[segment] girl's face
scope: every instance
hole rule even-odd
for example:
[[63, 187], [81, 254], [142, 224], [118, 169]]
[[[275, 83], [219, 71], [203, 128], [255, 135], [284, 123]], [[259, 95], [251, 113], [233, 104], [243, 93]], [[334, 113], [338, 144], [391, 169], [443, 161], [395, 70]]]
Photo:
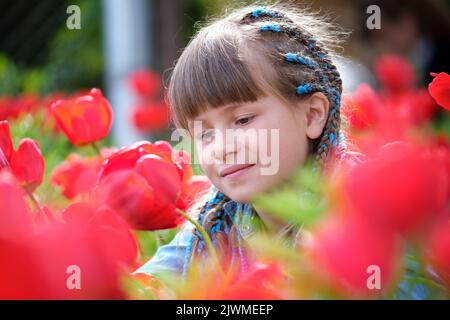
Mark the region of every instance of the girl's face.
[[314, 139], [321, 135], [328, 111], [328, 100], [320, 93], [315, 93], [310, 97], [301, 101], [295, 106], [286, 105], [283, 101], [274, 95], [269, 95], [254, 102], [229, 105], [217, 108], [209, 108], [194, 119], [194, 126], [190, 128], [195, 140], [198, 155], [203, 171], [217, 188], [233, 200], [241, 203], [248, 202], [255, 196], [268, 190], [290, 177], [295, 170], [305, 162], [309, 152], [309, 139]]

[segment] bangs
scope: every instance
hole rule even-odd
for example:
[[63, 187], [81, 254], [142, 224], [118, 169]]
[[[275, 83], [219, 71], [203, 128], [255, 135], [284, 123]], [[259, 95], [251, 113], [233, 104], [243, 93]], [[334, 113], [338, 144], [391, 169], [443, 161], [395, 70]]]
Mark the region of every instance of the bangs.
[[231, 28], [227, 30], [225, 25], [213, 25], [202, 30], [183, 52], [173, 72], [169, 87], [169, 101], [173, 120], [176, 126], [187, 129], [189, 121], [208, 108], [215, 108], [230, 104], [256, 101], [258, 97], [265, 96], [261, 81], [257, 81], [252, 75], [244, 60], [241, 48], [244, 44], [238, 40], [242, 36], [242, 32]]

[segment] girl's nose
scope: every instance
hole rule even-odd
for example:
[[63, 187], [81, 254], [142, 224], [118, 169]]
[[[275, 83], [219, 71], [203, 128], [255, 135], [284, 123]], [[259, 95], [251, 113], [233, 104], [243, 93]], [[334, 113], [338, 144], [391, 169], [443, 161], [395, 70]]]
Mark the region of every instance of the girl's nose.
[[214, 141], [214, 156], [216, 160], [220, 163], [231, 163], [240, 149], [239, 144], [236, 138], [231, 134], [226, 135], [225, 133], [220, 131], [220, 133], [218, 132]]

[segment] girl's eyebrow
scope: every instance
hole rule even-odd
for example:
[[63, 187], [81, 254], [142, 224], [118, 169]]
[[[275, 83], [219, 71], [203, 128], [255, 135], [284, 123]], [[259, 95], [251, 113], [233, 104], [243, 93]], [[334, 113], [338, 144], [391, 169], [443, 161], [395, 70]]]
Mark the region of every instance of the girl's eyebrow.
[[[205, 112], [207, 112], [213, 110], [217, 110], [218, 115], [221, 116], [227, 113], [230, 113], [239, 108], [243, 107], [243, 105], [241, 104], [233, 104], [225, 106], [224, 106], [213, 109], [210, 109]], [[203, 119], [202, 114], [199, 114], [198, 116], [194, 118], [194, 121], [205, 121], [207, 120]]]

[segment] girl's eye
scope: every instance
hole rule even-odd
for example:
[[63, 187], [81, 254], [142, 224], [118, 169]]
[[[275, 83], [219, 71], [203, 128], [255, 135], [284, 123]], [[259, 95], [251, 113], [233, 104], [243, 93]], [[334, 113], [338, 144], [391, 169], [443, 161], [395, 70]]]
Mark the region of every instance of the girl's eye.
[[209, 142], [213, 137], [214, 131], [212, 130], [208, 130], [204, 132], [203, 132], [200, 137], [200, 138], [202, 141], [203, 142]]
[[254, 117], [252, 116], [245, 116], [247, 117], [243, 117], [235, 121], [237, 122], [234, 122], [238, 125], [245, 125], [249, 123]]

